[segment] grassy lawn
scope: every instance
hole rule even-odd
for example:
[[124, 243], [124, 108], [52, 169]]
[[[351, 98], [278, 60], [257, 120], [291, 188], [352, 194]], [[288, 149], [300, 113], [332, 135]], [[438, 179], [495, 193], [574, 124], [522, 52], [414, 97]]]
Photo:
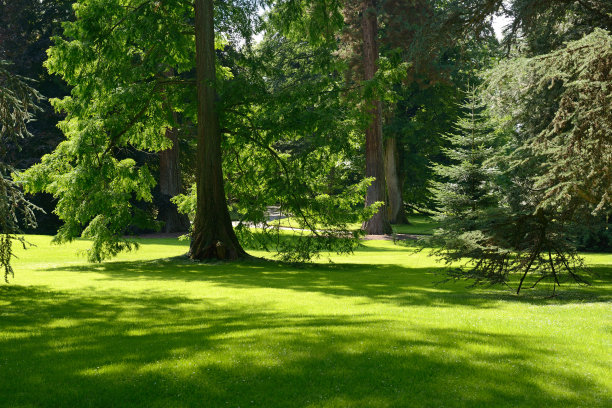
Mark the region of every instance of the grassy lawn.
[[[433, 233], [438, 224], [430, 217], [421, 215], [411, 215], [407, 217], [410, 224], [393, 225], [393, 232], [396, 233], [408, 234], [429, 235], [433, 234]], [[292, 217], [287, 217], [270, 222], [271, 225], [278, 225], [282, 227], [296, 228], [300, 228], [298, 221]], [[355, 230], [361, 228], [361, 224], [357, 223], [348, 225], [350, 229]]]
[[393, 229], [395, 233], [413, 234], [424, 235], [431, 235], [437, 227], [438, 225], [431, 217], [420, 215], [411, 215], [407, 217], [410, 224], [402, 225], [394, 225]]
[[353, 256], [335, 257], [334, 262], [297, 267], [266, 261], [253, 261], [231, 264], [197, 264], [183, 258], [187, 243], [171, 240], [144, 240], [141, 250], [100, 265], [87, 264], [75, 251], [87, 247], [85, 241], [58, 247], [49, 245], [49, 237], [30, 237], [38, 246], [20, 254], [15, 266], [16, 276], [10, 285], [0, 285], [0, 407], [498, 407], [612, 407], [612, 255], [590, 255], [587, 259], [599, 274], [592, 287], [565, 287], [558, 299], [544, 299], [545, 291], [516, 296], [503, 289], [467, 289], [465, 283], [434, 284], [439, 265], [427, 256], [389, 242], [370, 241]]

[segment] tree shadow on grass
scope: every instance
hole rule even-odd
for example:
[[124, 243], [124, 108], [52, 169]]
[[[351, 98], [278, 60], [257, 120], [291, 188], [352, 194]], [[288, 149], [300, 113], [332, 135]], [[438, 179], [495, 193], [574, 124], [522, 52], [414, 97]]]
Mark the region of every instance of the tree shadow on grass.
[[[263, 259], [252, 262], [232, 263], [228, 264], [220, 263], [213, 264], [219, 274], [211, 273], [213, 279], [229, 279], [228, 283], [237, 287], [264, 287], [273, 280], [280, 284], [269, 287], [311, 291], [316, 290], [331, 294], [342, 294], [348, 296], [365, 296], [380, 300], [386, 298], [402, 305], [412, 304], [445, 305], [457, 304], [484, 307], [491, 306], [491, 302], [505, 301], [524, 302], [535, 304], [559, 304], [577, 302], [603, 302], [612, 301], [612, 267], [605, 265], [592, 265], [584, 277], [593, 284], [590, 288], [570, 281], [562, 282], [562, 286], [557, 290], [554, 299], [549, 298], [552, 292], [552, 282], [542, 282], [535, 289], [530, 287], [539, 276], [530, 274], [525, 281], [521, 295], [517, 296], [514, 292], [518, 286], [519, 274], [511, 278], [509, 287], [499, 285], [495, 286], [472, 288], [471, 281], [448, 281], [447, 269], [440, 263], [438, 267], [416, 268], [393, 264], [375, 264], [326, 263], [324, 258], [317, 263], [308, 263], [300, 265], [290, 264]], [[359, 254], [375, 253], [377, 261], [387, 253], [405, 250], [408, 256], [414, 253], [415, 246], [398, 241], [394, 249], [384, 246], [360, 245], [354, 253]], [[186, 271], [191, 266], [197, 265], [181, 256], [161, 261], [173, 263], [185, 271], [200, 275], [203, 270]], [[244, 271], [246, 267], [254, 272], [266, 268], [270, 270], [264, 277]], [[186, 280], [207, 280], [207, 278], [188, 276]], [[138, 269], [138, 265], [126, 265], [128, 270]], [[307, 277], [305, 282], [291, 285], [303, 277]], [[173, 265], [162, 265], [163, 273], [167, 272], [166, 266], [173, 269]], [[288, 234], [282, 239], [289, 240], [296, 238]], [[146, 245], [152, 240], [141, 240], [141, 244]], [[329, 285], [320, 283], [329, 278]], [[231, 270], [231, 265], [238, 265], [236, 270]], [[279, 283], [287, 280], [287, 287]], [[161, 240], [156, 244], [164, 244], [165, 240]], [[183, 269], [185, 261], [190, 265]], [[206, 275], [211, 271], [205, 269]], [[153, 269], [145, 267], [149, 272]]]
[[388, 322], [371, 316], [359, 317], [336, 315], [299, 315], [257, 310], [244, 306], [230, 306], [157, 293], [85, 295], [73, 292], [57, 292], [38, 287], [4, 287], [0, 288], [0, 406], [150, 407], [292, 407], [551, 406], [605, 406], [610, 400], [610, 393], [589, 378], [557, 367], [552, 353], [533, 337], [410, 325], [402, 330], [388, 331]]
[[99, 264], [69, 265], [49, 269], [48, 274], [57, 271], [82, 272], [95, 272], [103, 276], [95, 279], [133, 281], [150, 280], [196, 282], [209, 282], [233, 288], [269, 288], [321, 293], [341, 297], [362, 297], [375, 302], [391, 303], [400, 306], [412, 305], [450, 307], [458, 305], [485, 308], [497, 307], [499, 301], [518, 302], [538, 305], [571, 303], [575, 302], [588, 303], [606, 302], [612, 300], [612, 292], [600, 290], [598, 285], [609, 285], [612, 277], [610, 268], [599, 268], [599, 278], [591, 288], [564, 285], [557, 298], [549, 299], [550, 290], [544, 283], [534, 290], [523, 291], [519, 297], [506, 287], [470, 288], [466, 281], [441, 283], [446, 277], [443, 267], [415, 268], [385, 264], [308, 264], [299, 266], [278, 262], [258, 259], [249, 261], [236, 262], [196, 263], [183, 256], [149, 261], [111, 262]]

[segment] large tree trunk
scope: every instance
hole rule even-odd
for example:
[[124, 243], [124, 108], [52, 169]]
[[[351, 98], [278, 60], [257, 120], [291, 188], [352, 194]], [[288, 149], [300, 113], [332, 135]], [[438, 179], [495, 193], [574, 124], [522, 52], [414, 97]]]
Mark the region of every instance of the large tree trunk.
[[161, 196], [160, 199], [158, 219], [164, 222], [163, 232], [184, 232], [188, 230], [189, 226], [189, 222], [188, 217], [179, 213], [175, 204], [170, 201], [172, 197], [174, 197], [181, 193], [181, 174], [179, 156], [178, 133], [176, 129], [167, 128], [165, 136], [172, 141], [172, 147], [159, 153], [160, 161], [160, 179], [159, 183]]
[[198, 153], [196, 183], [197, 181], [197, 204], [190, 253], [191, 259], [236, 259], [247, 255], [240, 245], [232, 227], [225, 196], [222, 170], [221, 135], [218, 116], [215, 107], [215, 94], [214, 85], [216, 80], [215, 63], [213, 9], [213, 0], [195, 0], [196, 73], [198, 106]]
[[407, 223], [407, 219], [404, 210], [402, 190], [402, 181], [398, 174], [398, 164], [397, 143], [395, 138], [387, 138], [385, 141], [385, 175], [388, 198], [388, 217], [391, 224]]
[[[372, 121], [366, 131], [366, 177], [374, 177], [375, 179], [368, 189], [366, 195], [366, 207], [376, 202], [385, 202], [385, 186], [382, 129], [382, 103], [378, 100], [366, 101]], [[377, 70], [378, 48], [378, 34], [376, 5], [374, 0], [364, 0], [362, 4], [363, 63], [364, 67], [364, 77], [365, 81], [373, 79]], [[386, 206], [382, 205], [374, 216], [363, 224], [362, 228], [369, 234], [388, 234], [392, 232], [391, 226], [387, 218]]]

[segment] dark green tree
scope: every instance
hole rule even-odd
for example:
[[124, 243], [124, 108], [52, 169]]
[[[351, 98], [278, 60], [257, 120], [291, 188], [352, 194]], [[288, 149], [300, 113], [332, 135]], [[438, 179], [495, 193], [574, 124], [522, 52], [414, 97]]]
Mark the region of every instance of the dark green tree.
[[433, 182], [433, 192], [440, 212], [438, 218], [441, 226], [427, 244], [434, 244], [434, 253], [449, 264], [468, 258], [467, 267], [470, 271], [478, 271], [489, 277], [486, 263], [508, 255], [508, 251], [499, 247], [488, 247], [483, 244], [488, 238], [485, 231], [496, 211], [500, 198], [499, 190], [496, 186], [498, 171], [491, 159], [496, 155], [499, 144], [500, 135], [496, 133], [484, 104], [479, 98], [475, 88], [471, 88], [467, 91], [464, 103], [460, 105], [461, 116], [456, 123], [453, 133], [445, 135], [449, 147], [441, 149], [449, 160], [449, 164], [434, 164], [433, 169], [439, 180]]
[[[466, 245], [458, 248], [455, 260], [463, 255], [469, 258], [467, 267], [456, 271], [455, 277], [473, 278], [478, 282], [508, 283], [514, 274], [518, 275], [517, 294], [527, 281], [535, 285], [543, 281], [552, 282], [553, 291], [566, 280], [586, 283], [582, 276], [583, 264], [576, 250], [575, 227], [593, 215], [609, 216], [612, 182], [609, 169], [612, 145], [611, 119], [608, 107], [611, 102], [609, 89], [612, 60], [612, 39], [609, 33], [599, 29], [580, 40], [569, 43], [560, 50], [537, 57], [511, 60], [494, 69], [487, 79], [485, 96], [497, 117], [506, 119], [505, 126], [510, 136], [508, 142], [494, 160], [502, 173], [498, 183], [502, 194], [500, 204], [496, 210], [479, 215], [472, 231], [463, 235]], [[455, 227], [449, 236], [462, 231]]]
[[388, 234], [392, 232], [387, 209], [387, 197], [384, 159], [383, 118], [383, 110], [381, 96], [381, 90], [380, 49], [379, 23], [380, 7], [379, 1], [345, 1], [343, 12], [346, 23], [343, 32], [343, 43], [342, 56], [348, 63], [350, 69], [347, 73], [347, 84], [359, 90], [361, 97], [360, 106], [364, 115], [365, 131], [365, 144], [364, 148], [365, 168], [365, 176], [374, 179], [367, 191], [365, 201], [365, 206], [372, 206], [379, 205], [373, 217], [362, 224], [362, 229], [371, 234]]
[[609, 163], [611, 139], [609, 106], [610, 96], [607, 87], [610, 80], [610, 34], [599, 29], [581, 40], [570, 43], [565, 47], [552, 53], [528, 59], [516, 59], [494, 71], [490, 79], [492, 87], [491, 92], [503, 91], [490, 101], [496, 102], [499, 114], [512, 114], [512, 124], [521, 123], [519, 149], [514, 155], [527, 163], [533, 163], [532, 179], [533, 189], [539, 193], [538, 209], [564, 214], [570, 221], [568, 236], [582, 250], [611, 250], [612, 238], [609, 231], [611, 181], [609, 173]]
[[31, 135], [26, 126], [34, 117], [34, 113], [40, 109], [36, 104], [43, 98], [35, 89], [31, 87], [27, 80], [8, 71], [9, 64], [5, 61], [0, 60], [0, 266], [3, 270], [4, 278], [8, 282], [9, 275], [14, 275], [10, 260], [14, 257], [13, 246], [14, 241], [21, 243], [25, 248], [26, 244], [25, 239], [17, 234], [21, 233], [20, 223], [27, 226], [36, 226], [36, 221], [34, 211], [38, 208], [26, 199], [18, 183], [14, 181], [11, 174], [15, 169], [6, 160], [6, 155], [8, 148], [17, 148], [21, 140]]
[[609, 170], [612, 151], [612, 112], [608, 108], [612, 100], [609, 85], [612, 78], [610, 70], [612, 63], [612, 36], [605, 30], [597, 28], [594, 32], [551, 53], [531, 58], [521, 58], [510, 60], [493, 70], [488, 79], [490, 99], [498, 115], [511, 115], [512, 124], [519, 127], [518, 133], [522, 139], [521, 148], [526, 156], [538, 158], [534, 179], [534, 189], [543, 192], [540, 207], [563, 209], [569, 209], [581, 203], [589, 203], [592, 212], [600, 212], [610, 207], [612, 192], [612, 176]]
[[[56, 127], [62, 116], [56, 113], [48, 102], [49, 98], [63, 97], [69, 93], [67, 86], [59, 77], [50, 74], [43, 68], [43, 63], [47, 57], [46, 51], [52, 43], [51, 37], [61, 34], [61, 23], [72, 19], [72, 0], [12, 0], [10, 1], [0, 1], [0, 58], [13, 62], [6, 68], [11, 73], [35, 80], [35, 87], [46, 99], [39, 101], [40, 110], [36, 112], [36, 120], [29, 123], [28, 128], [31, 136], [20, 141], [19, 146], [7, 146], [5, 159], [14, 166], [21, 169], [26, 168], [39, 161], [42, 156], [52, 151], [62, 139], [61, 131]], [[55, 233], [60, 224], [53, 211], [55, 205], [50, 194], [38, 194], [27, 197], [31, 202], [44, 209], [44, 213], [37, 213], [37, 233]], [[26, 225], [25, 231], [32, 232]]]
[[[443, 221], [451, 222], [455, 219], [471, 218], [474, 213], [496, 206], [498, 198], [494, 192], [494, 180], [496, 172], [495, 168], [491, 166], [489, 159], [494, 156], [497, 136], [486, 112], [486, 107], [478, 98], [476, 89], [472, 87], [466, 93], [465, 102], [459, 106], [463, 116], [455, 123], [454, 132], [444, 136], [450, 147], [442, 148], [443, 152], [451, 163], [447, 165], [439, 164], [434, 164], [434, 172], [443, 182], [434, 182], [434, 189], [439, 208], [443, 215]], [[460, 228], [467, 231], [471, 228]]]
[[533, 56], [548, 53], [563, 47], [566, 42], [575, 41], [592, 32], [595, 27], [612, 31], [612, 3], [606, 0], [585, 0], [581, 1], [567, 0], [514, 0], [504, 4], [503, 9], [505, 13], [511, 20], [511, 24], [507, 27], [505, 43], [508, 48], [517, 47], [524, 56]]

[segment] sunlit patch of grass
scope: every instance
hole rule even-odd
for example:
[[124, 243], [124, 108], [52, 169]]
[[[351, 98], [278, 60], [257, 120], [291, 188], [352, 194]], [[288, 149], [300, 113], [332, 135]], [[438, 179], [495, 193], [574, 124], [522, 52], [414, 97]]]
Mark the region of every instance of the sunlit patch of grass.
[[[392, 226], [394, 233], [424, 235], [432, 235], [438, 224], [432, 217], [421, 215], [410, 215], [408, 218], [409, 224], [398, 224]], [[303, 226], [296, 217], [285, 217], [270, 222], [270, 225], [279, 227], [299, 229], [303, 227]], [[347, 226], [349, 230], [357, 230], [361, 228], [361, 224], [357, 223], [352, 223]]]
[[124, 254], [114, 261], [92, 266], [75, 253], [89, 244], [80, 240], [66, 246], [50, 246], [48, 237], [30, 236], [37, 246], [21, 253], [11, 285], [0, 285], [0, 407], [107, 407], [111, 406], [166, 407], [262, 407], [545, 406], [609, 407], [612, 402], [611, 348], [612, 344], [612, 254], [588, 254], [587, 261], [598, 272], [591, 287], [565, 287], [557, 299], [545, 299], [545, 289], [518, 296], [502, 288], [467, 288], [466, 282], [439, 284], [441, 265], [426, 254], [391, 242], [369, 241], [352, 256], [330, 255], [334, 262], [298, 266], [263, 260], [228, 263], [196, 263], [184, 258], [188, 243], [167, 239], [143, 240], [140, 251]]

